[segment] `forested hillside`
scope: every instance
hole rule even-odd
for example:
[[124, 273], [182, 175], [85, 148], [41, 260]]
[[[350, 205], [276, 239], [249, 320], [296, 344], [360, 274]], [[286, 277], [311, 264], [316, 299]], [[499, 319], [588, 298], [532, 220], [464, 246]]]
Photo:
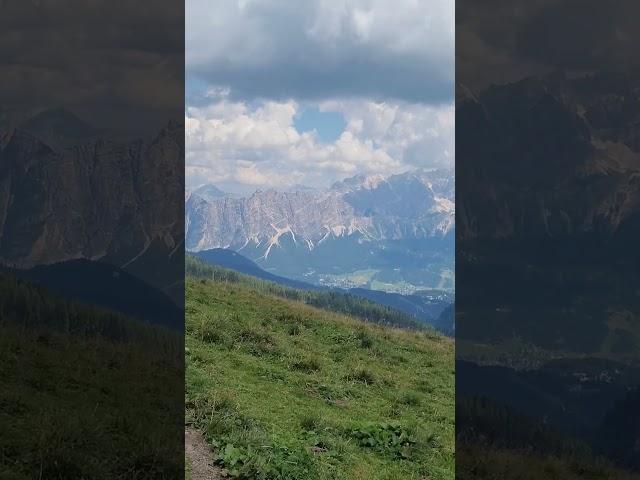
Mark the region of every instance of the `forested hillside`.
[[315, 284], [276, 275], [259, 267], [255, 262], [237, 252], [227, 249], [219, 248], [194, 252], [188, 254], [210, 265], [236, 271], [240, 273], [278, 284], [285, 287], [304, 290], [321, 291], [328, 291], [360, 297], [380, 305], [402, 312], [435, 328], [442, 333], [452, 336], [454, 329], [454, 316], [442, 315], [448, 306], [452, 305], [454, 298], [453, 292], [439, 290], [422, 290], [409, 294], [402, 294], [385, 291], [384, 286], [380, 284], [381, 289], [341, 287], [330, 283]]
[[339, 313], [354, 316], [373, 323], [410, 329], [427, 331], [437, 335], [429, 326], [407, 314], [378, 304], [358, 296], [333, 291], [297, 289], [279, 285], [275, 283], [259, 279], [230, 270], [207, 264], [188, 254], [185, 258], [187, 275], [199, 278], [204, 278], [222, 282], [234, 283], [250, 287], [267, 294], [305, 303], [309, 305]]

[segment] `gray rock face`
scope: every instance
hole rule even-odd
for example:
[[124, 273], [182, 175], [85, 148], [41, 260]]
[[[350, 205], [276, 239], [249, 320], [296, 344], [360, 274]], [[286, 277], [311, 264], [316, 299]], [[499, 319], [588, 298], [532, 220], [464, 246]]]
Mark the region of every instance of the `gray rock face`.
[[206, 199], [194, 192], [187, 199], [185, 213], [186, 248], [195, 251], [217, 248], [241, 249], [248, 244], [256, 245], [266, 258], [273, 248], [280, 245], [280, 240], [284, 235], [310, 250], [332, 238], [356, 236], [363, 241], [418, 239], [446, 235], [454, 226], [454, 184], [452, 172], [438, 171], [416, 171], [385, 178], [381, 176], [357, 176], [335, 184], [329, 190], [321, 192], [296, 191], [282, 192], [271, 190], [255, 193], [247, 198], [226, 198]]
[[456, 109], [456, 128], [459, 133], [456, 151], [459, 187], [466, 193], [457, 203], [457, 229], [460, 239], [493, 238], [516, 238], [540, 235], [547, 237], [564, 237], [593, 232], [611, 234], [636, 221], [640, 207], [640, 109], [640, 80], [609, 74], [599, 74], [583, 78], [572, 79], [561, 76], [525, 79], [514, 84], [491, 88], [475, 96], [459, 85]]
[[[183, 128], [178, 123], [170, 123], [150, 141], [120, 143], [102, 139], [92, 139], [73, 146], [63, 146], [63, 139], [52, 146], [42, 137], [22, 129], [5, 132], [0, 143], [0, 260], [3, 264], [22, 268], [80, 258], [105, 260], [112, 264], [136, 270], [135, 266], [146, 254], [165, 255], [164, 260], [148, 271], [135, 272], [155, 285], [163, 275], [157, 275], [169, 262], [170, 253], [182, 246], [183, 229], [181, 209], [184, 148]], [[40, 131], [52, 132], [40, 121], [35, 123]], [[87, 133], [74, 124], [76, 136]], [[58, 123], [58, 114], [55, 132], [66, 132]]]

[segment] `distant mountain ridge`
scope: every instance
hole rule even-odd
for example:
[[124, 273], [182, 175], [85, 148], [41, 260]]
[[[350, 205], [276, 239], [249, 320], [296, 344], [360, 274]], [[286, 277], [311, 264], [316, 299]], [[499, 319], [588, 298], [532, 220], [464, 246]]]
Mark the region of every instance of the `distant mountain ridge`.
[[40, 112], [32, 117], [27, 119], [19, 128], [33, 135], [40, 140], [55, 148], [62, 148], [88, 142], [97, 139], [99, 134], [97, 129], [79, 118], [71, 112], [62, 108], [52, 108]]
[[576, 77], [559, 73], [552, 75], [526, 78], [510, 84], [492, 86], [475, 94], [459, 84], [456, 108], [458, 187], [466, 193], [456, 202], [457, 272], [463, 277], [464, 290], [457, 295], [457, 309], [464, 317], [483, 320], [460, 322], [457, 337], [492, 344], [506, 332], [544, 349], [604, 355], [625, 362], [634, 361], [640, 335], [638, 328], [640, 301], [636, 286], [640, 283], [638, 243], [640, 228], [640, 76], [603, 72]]
[[252, 261], [241, 255], [231, 250], [225, 249], [212, 249], [191, 253], [196, 257], [211, 265], [215, 265], [237, 271], [241, 273], [286, 286], [303, 289], [316, 290], [322, 288], [315, 285], [275, 275], [265, 271]]
[[194, 191], [187, 202], [186, 211], [189, 226], [186, 232], [186, 248], [195, 251], [213, 248], [227, 248], [238, 249], [250, 243], [262, 246], [266, 259], [283, 235], [290, 235], [294, 241], [302, 243], [310, 250], [331, 237], [339, 237], [357, 234], [365, 240], [393, 240], [407, 238], [422, 238], [446, 234], [453, 228], [454, 204], [453, 177], [449, 172], [437, 171], [430, 172], [417, 171], [388, 177], [376, 176], [357, 176], [335, 184], [327, 192], [261, 190], [246, 198], [212, 198]]
[[184, 235], [181, 212], [184, 147], [183, 127], [177, 122], [170, 122], [150, 140], [118, 141], [101, 138], [97, 130], [68, 111], [61, 109], [52, 109], [40, 113], [22, 124], [19, 128], [3, 132], [0, 143], [0, 263], [11, 267], [28, 269], [38, 265], [51, 264], [79, 259], [98, 260], [120, 267], [170, 294], [179, 304], [184, 288], [176, 288], [175, 279], [182, 276], [183, 262], [175, 253], [183, 248]]
[[[475, 95], [462, 85], [457, 88], [456, 127], [461, 133], [456, 152], [461, 173], [457, 179], [465, 194], [457, 204], [457, 226], [461, 239], [486, 238], [517, 238], [538, 232], [547, 237], [573, 236], [585, 233], [616, 234], [629, 229], [636, 230], [640, 222], [640, 115], [637, 79], [614, 74], [599, 74], [573, 79], [561, 74], [542, 77], [531, 77], [508, 85], [494, 86]], [[527, 186], [535, 185], [536, 196], [527, 191]]]
[[42, 265], [27, 269], [0, 268], [0, 272], [7, 273], [36, 285], [43, 287], [55, 294], [70, 301], [76, 301], [118, 312], [132, 318], [156, 325], [161, 325], [176, 330], [183, 330], [183, 311], [165, 294], [136, 277], [117, 267], [103, 263], [80, 259], [47, 265]]
[[210, 184], [206, 184], [197, 188], [190, 193], [190, 195], [196, 195], [209, 202], [214, 201], [218, 199], [227, 197], [229, 195], [215, 186]]
[[365, 270], [372, 280], [380, 284], [380, 290], [395, 291], [391, 284], [400, 285], [396, 289], [442, 288], [453, 289], [453, 249], [455, 198], [453, 172], [448, 170], [417, 170], [397, 175], [356, 176], [336, 183], [326, 191], [298, 189], [293, 191], [261, 190], [246, 198], [231, 198], [227, 196], [211, 199], [192, 191], [185, 201], [185, 244], [188, 252], [223, 248], [235, 250], [259, 264], [261, 268], [279, 275], [318, 284], [346, 287], [364, 287], [365, 283], [338, 277]]

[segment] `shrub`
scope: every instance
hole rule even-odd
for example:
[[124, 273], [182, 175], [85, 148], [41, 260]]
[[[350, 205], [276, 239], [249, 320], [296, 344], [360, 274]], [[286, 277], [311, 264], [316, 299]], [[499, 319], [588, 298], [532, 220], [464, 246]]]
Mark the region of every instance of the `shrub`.
[[274, 338], [270, 335], [266, 333], [251, 329], [246, 329], [239, 334], [236, 338], [236, 340], [242, 347], [246, 351], [254, 356], [273, 355], [279, 353]]
[[416, 406], [420, 405], [421, 401], [421, 398], [419, 394], [415, 392], [406, 392], [400, 397], [399, 402], [402, 404], [410, 406]]
[[306, 415], [300, 419], [300, 424], [301, 428], [305, 431], [316, 431], [321, 425], [321, 419], [317, 416], [312, 414], [310, 415]]
[[306, 358], [293, 362], [291, 365], [291, 369], [307, 373], [310, 373], [321, 369], [321, 365], [318, 359], [314, 358]]
[[366, 369], [362, 368], [355, 371], [346, 376], [346, 380], [358, 382], [363, 383], [367, 385], [371, 385], [375, 383], [375, 378], [373, 373]]
[[373, 346], [373, 340], [369, 334], [365, 331], [359, 331], [357, 334], [357, 339], [359, 340], [361, 349], [362, 348], [369, 349]]
[[301, 331], [300, 326], [297, 324], [289, 324], [287, 327], [287, 333], [292, 336], [299, 335]]
[[410, 458], [416, 442], [414, 435], [409, 429], [399, 424], [385, 423], [380, 424], [367, 424], [351, 429], [347, 432], [348, 436], [356, 440], [361, 447], [370, 449], [382, 454], [386, 454], [401, 458]]

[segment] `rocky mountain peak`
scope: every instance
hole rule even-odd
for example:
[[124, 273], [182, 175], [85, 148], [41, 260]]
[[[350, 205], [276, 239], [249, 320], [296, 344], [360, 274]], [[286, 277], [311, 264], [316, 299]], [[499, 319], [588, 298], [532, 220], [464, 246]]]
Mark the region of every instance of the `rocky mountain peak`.
[[[477, 102], [464, 102], [458, 105], [455, 118], [461, 141], [457, 145], [458, 181], [467, 194], [457, 203], [460, 238], [489, 236], [516, 237], [531, 231], [542, 232], [554, 237], [593, 231], [611, 233], [636, 217], [640, 200], [640, 190], [635, 179], [640, 173], [639, 97], [629, 85], [627, 79], [620, 80], [617, 76], [600, 74], [573, 78], [566, 76], [533, 77], [508, 85], [492, 86], [477, 96]], [[533, 182], [537, 186], [535, 199], [520, 188]], [[499, 182], [492, 183], [488, 180], [498, 178]], [[588, 193], [583, 190], [586, 185], [590, 185]]]
[[210, 184], [205, 184], [195, 189], [191, 192], [189, 192], [189, 195], [193, 194], [198, 196], [207, 201], [213, 201], [217, 199], [226, 197], [228, 195], [214, 185]]
[[[184, 146], [184, 136], [172, 138], [160, 134], [151, 142], [121, 142], [103, 139], [94, 139], [61, 149], [54, 148], [30, 131], [18, 129], [5, 136], [0, 156], [0, 262], [21, 268], [82, 258], [95, 260], [102, 259], [118, 266], [135, 268], [150, 251], [155, 255], [169, 254], [183, 239], [183, 226], [174, 220], [180, 218]], [[60, 121], [70, 121], [66, 112], [53, 111], [42, 115], [30, 124], [32, 128], [44, 125], [58, 126]], [[135, 273], [156, 285], [161, 277], [160, 268], [148, 270], [148, 266]], [[162, 211], [158, 211], [157, 205], [163, 205]], [[87, 130], [73, 130], [84, 134]]]
[[264, 245], [265, 251], [284, 235], [306, 243], [310, 248], [329, 237], [338, 237], [355, 235], [364, 240], [427, 238], [448, 233], [453, 225], [453, 190], [441, 172], [434, 174], [431, 182], [427, 179], [431, 173], [422, 171], [389, 176], [356, 176], [335, 184], [327, 191], [281, 191], [273, 189], [258, 191], [246, 198], [207, 198], [190, 196], [186, 208], [186, 241], [188, 249], [199, 250], [214, 248], [240, 248], [250, 243]]
[[84, 143], [96, 138], [98, 134], [97, 129], [88, 123], [82, 120], [74, 113], [69, 110], [60, 107], [58, 108], [46, 109], [26, 120], [20, 127], [20, 129], [30, 133], [54, 149], [59, 148], [63, 148]]

